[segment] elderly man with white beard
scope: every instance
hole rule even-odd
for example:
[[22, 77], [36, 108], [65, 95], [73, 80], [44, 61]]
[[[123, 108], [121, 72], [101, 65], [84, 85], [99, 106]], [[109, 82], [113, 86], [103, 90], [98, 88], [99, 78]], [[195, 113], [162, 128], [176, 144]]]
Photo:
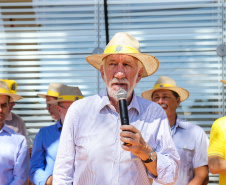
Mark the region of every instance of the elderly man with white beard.
[[[103, 54], [92, 55], [85, 58], [91, 65], [100, 70], [102, 78], [107, 87], [104, 93], [82, 99], [73, 103], [67, 112], [61, 137], [53, 174], [53, 184], [58, 185], [67, 185], [71, 184], [82, 185], [107, 185], [111, 184], [130, 185], [148, 185], [150, 177], [155, 181], [163, 184], [174, 183], [177, 178], [179, 166], [179, 156], [173, 143], [169, 130], [169, 123], [166, 115], [163, 109], [155, 103], [136, 96], [134, 88], [141, 78], [151, 75], [158, 69], [159, 63], [157, 59], [150, 55], [140, 53], [140, 49], [139, 42], [133, 37], [126, 33], [117, 33], [107, 45]], [[130, 125], [125, 125], [121, 126], [118, 103], [116, 96], [117, 91], [121, 89], [127, 90], [127, 96], [128, 112]]]

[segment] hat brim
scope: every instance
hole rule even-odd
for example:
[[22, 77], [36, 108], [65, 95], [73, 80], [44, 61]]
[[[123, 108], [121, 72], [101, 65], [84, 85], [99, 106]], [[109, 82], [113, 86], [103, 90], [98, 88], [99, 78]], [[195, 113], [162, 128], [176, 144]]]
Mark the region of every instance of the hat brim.
[[159, 87], [161, 88], [157, 88], [145, 91], [140, 95], [144, 98], [152, 101], [152, 95], [155, 91], [164, 89], [174, 91], [180, 96], [180, 101], [182, 102], [186, 100], [189, 96], [189, 92], [186, 89], [178, 87]]
[[221, 80], [222, 83], [226, 84], [226, 80]]
[[14, 102], [19, 100], [24, 98], [19, 95], [10, 93], [0, 93], [0, 95], [5, 95], [10, 97], [10, 102]]
[[37, 94], [38, 97], [45, 98], [45, 100], [47, 96], [56, 97], [57, 98], [59, 96], [54, 96], [43, 94]]
[[155, 73], [157, 70], [159, 66], [159, 62], [157, 58], [153, 56], [148, 54], [138, 53], [108, 53], [106, 54], [101, 54], [91, 55], [86, 57], [86, 61], [94, 67], [99, 70], [100, 70], [100, 67], [104, 64], [104, 60], [103, 60], [106, 56], [114, 54], [120, 54], [129, 55], [134, 57], [138, 59], [143, 65], [143, 71], [142, 78], [145, 77], [149, 76]]
[[59, 102], [73, 102], [77, 100], [53, 100], [45, 102], [48, 104], [55, 104], [55, 105]]

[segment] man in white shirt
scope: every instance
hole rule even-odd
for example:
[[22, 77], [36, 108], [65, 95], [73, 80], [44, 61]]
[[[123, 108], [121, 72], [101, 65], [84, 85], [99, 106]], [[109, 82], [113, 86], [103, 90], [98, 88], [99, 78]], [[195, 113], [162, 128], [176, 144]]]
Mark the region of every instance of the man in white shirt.
[[[71, 184], [84, 185], [107, 185], [111, 184], [132, 185], [149, 185], [149, 177], [160, 183], [173, 183], [177, 178], [179, 166], [179, 156], [173, 143], [169, 130], [169, 125], [167, 117], [163, 109], [157, 104], [136, 96], [134, 88], [141, 78], [153, 74], [158, 68], [159, 63], [157, 59], [150, 55], [140, 53], [140, 49], [139, 42], [133, 37], [126, 33], [117, 33], [111, 40], [105, 49], [104, 54], [92, 55], [85, 58], [91, 65], [100, 70], [102, 78], [106, 84], [107, 88], [105, 92], [101, 94], [88, 97], [73, 103], [69, 109], [66, 116], [62, 132], [53, 174], [53, 185]], [[125, 125], [121, 126], [118, 103], [116, 96], [117, 90], [124, 89], [127, 93], [127, 100], [130, 125]], [[124, 146], [123, 142], [129, 144]]]
[[[168, 117], [171, 129], [171, 134], [173, 138], [174, 143], [180, 156], [180, 168], [178, 178], [174, 185], [204, 185], [208, 184], [208, 164], [207, 151], [209, 143], [208, 138], [206, 134], [202, 128], [195, 124], [180, 119], [176, 112], [177, 107], [180, 105], [180, 102], [184, 101], [189, 97], [189, 92], [185, 89], [177, 86], [175, 81], [170, 78], [165, 76], [161, 76], [154, 85], [153, 89], [146, 91], [142, 93], [142, 97], [155, 102], [159, 104], [165, 111]], [[152, 185], [156, 185], [155, 181]]]

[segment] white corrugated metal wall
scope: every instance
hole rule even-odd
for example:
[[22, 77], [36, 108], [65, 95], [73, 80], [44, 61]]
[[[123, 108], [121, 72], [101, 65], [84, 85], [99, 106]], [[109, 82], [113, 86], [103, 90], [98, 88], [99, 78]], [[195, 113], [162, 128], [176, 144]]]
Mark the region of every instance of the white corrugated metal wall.
[[[96, 47], [104, 48], [106, 39], [105, 34], [104, 9], [103, 0], [87, 0], [79, 1], [67, 0], [0, 0], [0, 66], [0, 78], [7, 78], [16, 80], [18, 84], [18, 93], [25, 98], [16, 104], [14, 112], [18, 114], [25, 120], [29, 136], [32, 140], [41, 127], [53, 124], [52, 120], [45, 108], [45, 100], [40, 98], [35, 95], [40, 92], [46, 92], [49, 83], [54, 82], [64, 83], [70, 85], [79, 86], [85, 96], [93, 95], [105, 88], [98, 71], [92, 67], [85, 61], [85, 57], [91, 54]], [[136, 88], [136, 93], [140, 95], [144, 91], [151, 88], [159, 77], [164, 75], [175, 79], [178, 85], [187, 89], [190, 93], [189, 99], [182, 103], [178, 110], [180, 117], [200, 125], [209, 134], [213, 121], [225, 114], [224, 95], [224, 87], [219, 80], [224, 79], [225, 65], [225, 58], [219, 57], [216, 52], [217, 46], [225, 42], [225, 2], [221, 0], [161, 0], [157, 1], [151, 0], [126, 0], [120, 1], [108, 0], [108, 11], [109, 33], [110, 38], [117, 32], [128, 32], [139, 40], [141, 44], [141, 51], [156, 56], [160, 61], [159, 70], [152, 76], [142, 79]], [[217, 184], [217, 177], [210, 176], [211, 184]]]

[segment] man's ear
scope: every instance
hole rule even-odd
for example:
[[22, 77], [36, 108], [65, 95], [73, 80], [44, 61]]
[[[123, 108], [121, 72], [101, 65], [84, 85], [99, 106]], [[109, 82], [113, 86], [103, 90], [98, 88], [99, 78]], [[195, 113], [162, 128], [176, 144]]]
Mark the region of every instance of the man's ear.
[[57, 110], [60, 115], [61, 113], [60, 109], [61, 111], [61, 109], [59, 105], [57, 105]]
[[143, 72], [143, 68], [142, 66], [138, 73], [137, 80], [136, 78], [136, 83], [137, 83], [141, 80]]
[[177, 99], [177, 107], [179, 107], [180, 103], [181, 103], [180, 98], [179, 96]]
[[104, 74], [103, 64], [102, 66], [101, 64], [100, 70], [101, 76], [103, 80], [104, 81], [105, 81]]

